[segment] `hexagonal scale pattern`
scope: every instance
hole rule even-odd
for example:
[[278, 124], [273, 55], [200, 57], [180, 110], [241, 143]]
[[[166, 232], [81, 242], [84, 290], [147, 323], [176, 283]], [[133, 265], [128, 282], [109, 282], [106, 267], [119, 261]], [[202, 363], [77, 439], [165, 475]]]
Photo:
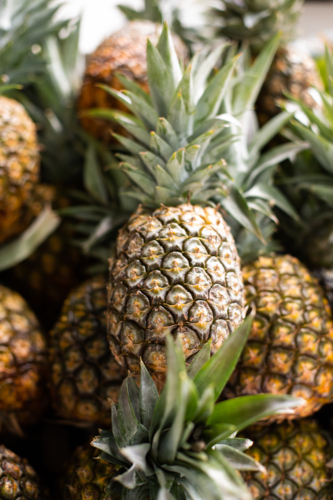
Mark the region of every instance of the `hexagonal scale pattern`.
[[187, 362], [211, 338], [213, 353], [241, 322], [244, 316], [243, 299], [243, 285], [238, 254], [230, 230], [218, 210], [185, 204], [174, 208], [162, 207], [154, 211], [139, 208], [118, 235], [116, 257], [110, 261], [110, 279], [108, 295], [108, 330], [111, 349], [116, 357], [126, 361], [127, 368], [134, 373], [138, 373], [140, 356], [154, 376], [163, 378], [166, 370], [165, 339], [168, 333], [181, 339]]

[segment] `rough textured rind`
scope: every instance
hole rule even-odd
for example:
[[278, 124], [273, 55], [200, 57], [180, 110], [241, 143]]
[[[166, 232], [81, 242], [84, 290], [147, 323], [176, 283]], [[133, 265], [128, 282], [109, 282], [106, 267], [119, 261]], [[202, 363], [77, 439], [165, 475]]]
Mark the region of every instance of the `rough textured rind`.
[[295, 413], [279, 416], [291, 419], [310, 415], [333, 398], [333, 328], [331, 312], [323, 292], [317, 281], [296, 258], [286, 255], [261, 257], [253, 263], [243, 267], [243, 276], [247, 299], [252, 305], [256, 312], [251, 334], [240, 360], [225, 390], [225, 396], [229, 398], [237, 396], [262, 393], [285, 394], [302, 397], [306, 400], [306, 404], [296, 409]]
[[310, 89], [314, 86], [319, 89], [323, 87], [322, 86], [317, 69], [313, 60], [307, 53], [290, 47], [285, 47], [278, 50], [258, 97], [256, 105], [256, 109], [260, 125], [262, 126], [281, 111], [281, 109], [276, 102], [286, 99], [285, 93], [290, 94], [293, 98], [298, 99], [311, 109], [317, 106], [315, 101], [311, 95]]
[[110, 427], [110, 399], [117, 401], [121, 383], [126, 374], [114, 359], [109, 349], [106, 328], [106, 311], [107, 307], [106, 286], [106, 280], [102, 275], [91, 279], [82, 284], [69, 295], [64, 304], [60, 318], [51, 333], [51, 357], [52, 373], [51, 382], [53, 402], [54, 407], [58, 414], [66, 419], [76, 421], [84, 421]]
[[[79, 113], [92, 108], [105, 108], [120, 109], [128, 113], [128, 109], [117, 100], [96, 85], [105, 84], [120, 91], [123, 87], [117, 77], [117, 73], [122, 74], [140, 85], [148, 93], [146, 51], [147, 37], [156, 46], [163, 25], [146, 21], [131, 21], [123, 28], [106, 39], [89, 58], [80, 95], [78, 101], [78, 109]], [[94, 136], [108, 142], [112, 139], [110, 131], [110, 123], [105, 120], [81, 116], [81, 123], [84, 129]], [[172, 35], [176, 50], [180, 59], [184, 62], [188, 56], [186, 47], [177, 35]], [[111, 130], [119, 132], [119, 126], [113, 125]]]
[[325, 292], [325, 294], [329, 302], [331, 309], [332, 312], [333, 310], [333, 269], [328, 269], [320, 268], [322, 269], [318, 269], [313, 273], [318, 279]]
[[119, 467], [98, 458], [100, 451], [88, 444], [78, 448], [66, 465], [65, 474], [62, 481], [63, 500], [112, 500], [109, 494], [105, 493], [105, 489], [108, 485], [113, 477], [118, 471]]
[[110, 280], [108, 294], [108, 331], [111, 350], [121, 363], [125, 360], [127, 368], [134, 373], [138, 373], [140, 356], [154, 377], [164, 376], [166, 371], [165, 338], [168, 333], [181, 339], [186, 360], [190, 359], [208, 340], [212, 339], [212, 352], [216, 351], [221, 344], [242, 321], [244, 316], [243, 297], [243, 286], [239, 259], [231, 232], [218, 210], [209, 207], [203, 208], [189, 204], [173, 208], [162, 207], [154, 211], [139, 208], [119, 234], [117, 241], [116, 257], [110, 261]]
[[11, 417], [15, 418], [22, 425], [33, 423], [38, 420], [44, 410], [47, 403], [46, 383], [48, 375], [47, 348], [45, 339], [41, 332], [37, 319], [21, 296], [0, 284], [0, 410], [4, 415], [4, 420], [10, 422]]
[[0, 500], [44, 500], [40, 490], [36, 473], [26, 459], [18, 457], [16, 454], [6, 448], [2, 445], [0, 445]]
[[326, 435], [314, 420], [301, 420], [292, 422], [286, 422], [268, 427], [255, 426], [246, 430], [246, 437], [254, 441], [254, 445], [246, 452], [258, 461], [266, 468], [267, 472], [244, 472], [243, 476], [249, 488], [254, 500], [273, 500], [277, 499], [296, 500], [331, 500], [333, 495], [332, 478], [332, 470], [325, 465], [332, 459], [331, 446]]
[[0, 244], [25, 229], [23, 207], [31, 195], [39, 177], [39, 156], [36, 129], [35, 125], [26, 112], [22, 105], [14, 100], [0, 95]]

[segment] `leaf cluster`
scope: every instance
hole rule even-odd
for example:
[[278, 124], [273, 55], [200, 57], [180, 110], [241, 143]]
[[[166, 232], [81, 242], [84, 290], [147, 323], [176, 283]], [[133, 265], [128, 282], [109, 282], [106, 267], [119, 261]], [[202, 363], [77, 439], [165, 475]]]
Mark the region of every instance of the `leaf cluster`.
[[114, 496], [120, 495], [122, 499], [136, 498], [165, 499], [180, 498], [198, 500], [204, 498], [208, 500], [251, 500], [250, 495], [236, 470], [263, 470], [263, 466], [242, 452], [253, 444], [248, 440], [235, 437], [238, 431], [266, 416], [295, 407], [304, 401], [287, 396], [261, 395], [241, 397], [214, 404], [225, 386], [237, 362], [248, 336], [252, 322], [249, 316], [210, 359], [210, 343], [199, 352], [190, 366], [186, 369], [181, 343], [175, 343], [170, 336], [167, 340], [168, 371], [165, 387], [159, 396], [153, 381], [142, 362], [141, 369], [140, 389], [132, 378], [127, 378], [121, 387], [118, 403], [112, 406], [112, 431], [103, 431], [91, 443], [101, 451], [100, 458], [120, 467], [119, 474], [109, 480], [108, 492]]

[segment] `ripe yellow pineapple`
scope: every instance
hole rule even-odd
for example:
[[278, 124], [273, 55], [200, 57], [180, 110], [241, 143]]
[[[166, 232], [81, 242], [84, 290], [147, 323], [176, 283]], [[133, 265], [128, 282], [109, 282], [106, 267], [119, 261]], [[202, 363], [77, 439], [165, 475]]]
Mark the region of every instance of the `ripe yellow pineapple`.
[[110, 418], [110, 399], [117, 402], [120, 385], [126, 373], [121, 370], [110, 352], [107, 339], [106, 322], [107, 299], [106, 294], [106, 279], [102, 276], [92, 278], [81, 285], [70, 293], [64, 304], [58, 321], [51, 332], [51, 356], [50, 360], [52, 369], [51, 390], [54, 408], [59, 415], [67, 420], [108, 426]]
[[247, 472], [242, 475], [249, 488], [254, 500], [276, 499], [309, 500], [331, 500], [333, 495], [332, 470], [328, 465], [332, 458], [331, 451], [331, 443], [328, 436], [314, 420], [301, 420], [290, 422], [285, 422], [268, 426], [254, 426], [246, 430], [246, 437], [252, 440], [254, 444], [246, 453], [264, 466], [267, 471]]
[[0, 369], [0, 407], [2, 423], [13, 430], [17, 430], [20, 425], [27, 425], [37, 421], [45, 409], [48, 400], [46, 386], [48, 375], [47, 348], [45, 339], [41, 332], [36, 318], [26, 303], [20, 295], [5, 287], [0, 285], [0, 356], [1, 360]]
[[186, 204], [176, 207], [162, 207], [152, 211], [139, 208], [119, 234], [117, 241], [116, 258], [110, 261], [110, 273], [108, 326], [112, 351], [125, 360], [128, 368], [135, 373], [139, 372], [140, 356], [154, 376], [164, 375], [166, 371], [165, 339], [168, 332], [182, 340], [185, 357], [188, 362], [211, 338], [214, 353], [233, 330], [243, 321], [243, 288], [239, 258], [230, 229], [217, 209]]
[[[129, 23], [123, 28], [106, 39], [89, 58], [84, 77], [83, 83], [78, 101], [78, 109], [79, 113], [83, 112], [92, 108], [108, 108], [126, 110], [125, 106], [96, 85], [105, 84], [118, 90], [125, 88], [116, 75], [120, 74], [138, 83], [144, 91], [148, 91], [146, 53], [147, 37], [156, 45], [162, 29], [160, 24], [147, 21], [134, 21]], [[111, 141], [110, 123], [103, 119], [81, 116], [81, 124], [90, 134], [107, 142]], [[187, 49], [178, 36], [174, 35], [174, 39], [177, 52], [180, 58], [185, 62], [187, 55]], [[112, 130], [119, 130], [119, 126], [113, 125]]]
[[61, 482], [62, 486], [63, 500], [88, 500], [92, 499], [105, 500], [111, 500], [109, 494], [105, 492], [105, 488], [109, 485], [111, 479], [120, 468], [120, 467], [98, 458], [100, 451], [88, 444], [87, 445], [78, 447], [71, 458], [66, 464], [66, 470]]
[[3, 500], [15, 499], [26, 500], [44, 500], [44, 496], [39, 485], [39, 481], [35, 471], [30, 465], [27, 460], [18, 456], [3, 445], [0, 445], [0, 465], [1, 469], [0, 486], [0, 499]]
[[317, 281], [296, 258], [286, 255], [277, 255], [260, 258], [252, 263], [244, 266], [242, 270], [248, 304], [252, 305], [256, 313], [250, 337], [225, 392], [225, 396], [229, 398], [237, 396], [263, 393], [286, 394], [304, 398], [307, 403], [288, 415], [282, 415], [281, 418], [296, 418], [310, 415], [333, 398], [333, 330], [332, 315], [323, 292]]
[[24, 212], [26, 208], [25, 204], [31, 196], [39, 177], [39, 150], [37, 142], [36, 127], [21, 104], [4, 96], [0, 96], [0, 141], [1, 145], [0, 152], [0, 243], [14, 236], [22, 231], [26, 225], [22, 220], [25, 216]]

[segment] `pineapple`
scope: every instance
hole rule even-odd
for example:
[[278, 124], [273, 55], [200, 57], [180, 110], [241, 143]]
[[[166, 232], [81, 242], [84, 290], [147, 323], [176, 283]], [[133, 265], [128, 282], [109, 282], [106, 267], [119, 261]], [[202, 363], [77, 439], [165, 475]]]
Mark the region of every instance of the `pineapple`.
[[256, 313], [250, 337], [235, 371], [230, 380], [225, 392], [225, 397], [232, 398], [236, 396], [264, 393], [289, 394], [303, 398], [307, 402], [292, 414], [280, 415], [281, 419], [287, 418], [304, 417], [310, 415], [333, 398], [333, 328], [332, 315], [322, 290], [317, 282], [296, 258], [286, 255], [260, 257], [253, 262], [244, 266], [242, 270], [247, 299]]
[[231, 39], [249, 44], [254, 58], [258, 54], [262, 47], [279, 31], [283, 32], [283, 38], [281, 46], [277, 52], [257, 100], [256, 109], [260, 125], [265, 124], [270, 119], [279, 113], [278, 101], [284, 99], [286, 92], [301, 100], [312, 109], [316, 104], [310, 92], [311, 86], [320, 84], [318, 72], [312, 59], [306, 52], [292, 46], [289, 42], [292, 35], [301, 10], [303, 0], [293, 0], [278, 2], [270, 0], [260, 3], [256, 3], [249, 0], [220, 0], [220, 4], [214, 9], [215, 19], [221, 18], [218, 29], [219, 33]]
[[52, 369], [51, 386], [53, 405], [57, 413], [65, 419], [74, 422], [107, 426], [109, 422], [109, 398], [117, 402], [120, 383], [127, 374], [120, 369], [109, 350], [106, 328], [106, 311], [107, 307], [106, 286], [106, 279], [102, 276], [92, 278], [81, 285], [70, 293], [64, 304], [58, 321], [51, 332], [51, 356], [50, 360]]
[[47, 348], [45, 339], [41, 332], [36, 318], [26, 303], [20, 295], [1, 285], [0, 286], [0, 331], [1, 335], [0, 404], [2, 424], [7, 428], [19, 432], [19, 426], [31, 424], [37, 421], [45, 409], [48, 401], [46, 387], [48, 375]]
[[34, 189], [39, 179], [39, 148], [37, 142], [36, 127], [21, 104], [14, 100], [0, 95], [0, 140], [1, 144], [0, 155], [0, 244], [21, 232], [25, 225], [23, 221], [26, 208], [26, 203], [31, 197]]
[[0, 445], [0, 464], [1, 468], [0, 485], [0, 499], [5, 500], [17, 498], [21, 500], [43, 500], [44, 496], [42, 493], [35, 470], [31, 467], [27, 460], [18, 456], [3, 445]]
[[[84, 116], [84, 112], [92, 108], [108, 108], [125, 110], [124, 106], [102, 89], [98, 88], [97, 84], [106, 84], [119, 90], [123, 88], [123, 82], [119, 74], [139, 84], [145, 91], [148, 89], [146, 59], [146, 43], [148, 37], [155, 45], [163, 27], [159, 24], [148, 21], [133, 21], [104, 41], [89, 58], [78, 102], [78, 109], [81, 116], [81, 126], [93, 136], [108, 143], [112, 138], [108, 124], [105, 120]], [[187, 50], [179, 37], [173, 35], [177, 52], [180, 58], [185, 62], [187, 55]], [[115, 130], [119, 131], [119, 127]]]
[[[111, 349], [115, 356], [119, 356], [133, 374], [140, 371], [140, 356], [155, 378], [163, 382], [166, 368], [164, 339], [167, 332], [182, 339], [187, 361], [211, 339], [213, 353], [244, 318], [243, 287], [239, 258], [229, 226], [216, 206], [211, 206], [211, 202], [218, 202], [231, 217], [256, 233], [250, 209], [245, 207], [247, 201], [266, 214], [270, 212], [269, 202], [274, 204], [275, 189], [263, 183], [254, 187], [246, 178], [259, 178], [264, 157], [260, 158], [260, 150], [263, 146], [263, 135], [257, 135], [246, 152], [242, 148], [243, 139], [235, 141], [233, 135], [235, 123], [239, 126], [234, 117], [220, 111], [229, 108], [230, 88], [235, 92], [232, 98], [237, 107], [232, 112], [245, 122], [248, 109], [255, 98], [278, 43], [277, 38], [268, 44], [245, 78], [247, 93], [243, 91], [242, 82], [236, 87], [231, 79], [238, 57], [226, 63], [207, 84], [202, 81], [210, 72], [221, 53], [220, 49], [210, 54], [205, 51], [195, 56], [192, 64], [181, 74], [165, 27], [156, 49], [149, 41], [147, 48], [148, 74], [151, 98], [142, 98], [141, 90], [120, 92], [109, 88], [109, 93], [128, 105], [137, 119], [130, 120], [127, 115], [118, 114], [117, 120], [136, 140], [114, 135], [131, 152], [133, 156], [119, 154], [123, 168], [135, 187], [126, 192], [143, 203], [120, 232], [117, 240], [115, 256], [110, 261], [108, 328]], [[269, 125], [270, 133], [283, 123], [280, 119]], [[272, 152], [268, 164], [273, 167], [275, 157]], [[221, 159], [226, 153], [227, 173]], [[280, 159], [287, 153], [279, 150]], [[287, 113], [282, 117], [284, 121], [290, 117]], [[279, 206], [285, 205], [280, 197]], [[233, 184], [229, 174], [237, 181]]]
[[120, 467], [112, 464], [104, 460], [98, 459], [98, 450], [87, 443], [87, 445], [78, 447], [66, 465], [65, 473], [62, 479], [62, 496], [63, 500], [87, 500], [92, 498], [100, 500], [106, 500], [110, 498], [104, 491], [110, 480], [118, 471]]
[[[251, 496], [245, 487], [237, 470], [263, 471], [261, 464], [242, 453], [253, 443], [247, 439], [236, 438], [237, 432], [261, 418], [286, 409], [291, 410], [303, 400], [284, 396], [262, 395], [236, 399], [214, 404], [230, 375], [247, 338], [252, 321], [248, 317], [223, 344], [219, 350], [210, 359], [210, 345], [206, 345], [197, 355], [186, 372], [182, 341], [175, 343], [169, 334], [167, 344], [168, 371], [165, 385], [160, 397], [149, 373], [142, 362], [139, 390], [132, 377], [128, 377], [123, 383], [120, 391], [118, 404], [112, 406], [112, 431], [100, 431], [100, 435], [91, 443], [101, 451], [100, 459], [119, 466], [119, 470], [111, 471], [105, 492], [106, 498], [148, 498], [152, 500], [164, 498], [171, 500], [180, 498], [216, 500], [250, 500]], [[79, 471], [83, 479], [92, 466]], [[94, 478], [91, 472], [86, 478]], [[93, 488], [96, 496], [99, 490]]]
[[247, 451], [248, 455], [258, 461], [265, 467], [267, 471], [247, 472], [243, 474], [244, 479], [250, 490], [254, 500], [263, 500], [269, 498], [289, 499], [330, 500], [333, 494], [332, 473], [329, 463], [332, 457], [331, 452], [331, 443], [328, 437], [315, 420], [298, 420], [300, 421], [286, 422], [269, 426], [257, 426], [247, 429], [246, 436], [255, 442], [254, 446]]

